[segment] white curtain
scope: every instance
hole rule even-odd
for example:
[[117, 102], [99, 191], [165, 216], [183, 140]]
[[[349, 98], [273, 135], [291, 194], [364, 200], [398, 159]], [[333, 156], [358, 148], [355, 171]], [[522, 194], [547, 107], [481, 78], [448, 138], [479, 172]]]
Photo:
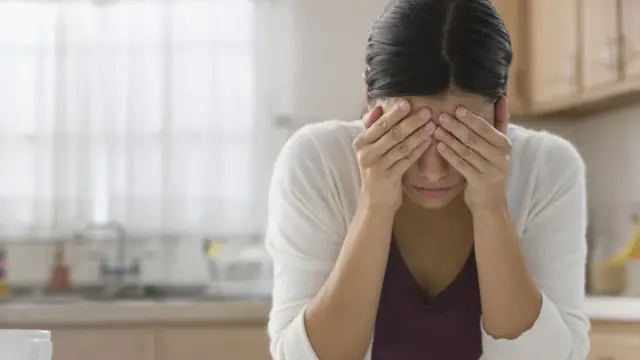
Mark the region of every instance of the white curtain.
[[90, 221], [117, 221], [139, 231], [252, 232], [260, 226], [256, 210], [263, 208], [255, 188], [255, 155], [261, 151], [254, 146], [256, 133], [253, 5], [249, 0], [111, 1], [40, 2], [4, 1], [0, 3], [0, 231], [79, 228]]

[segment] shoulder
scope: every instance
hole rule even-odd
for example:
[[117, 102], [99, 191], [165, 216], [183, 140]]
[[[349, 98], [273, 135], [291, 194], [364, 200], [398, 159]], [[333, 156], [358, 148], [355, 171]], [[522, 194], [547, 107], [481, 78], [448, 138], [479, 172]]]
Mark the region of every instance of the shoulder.
[[564, 198], [566, 194], [572, 193], [573, 201], [577, 206], [584, 202], [586, 181], [585, 176], [585, 163], [577, 148], [568, 140], [558, 135], [545, 131], [535, 130], [515, 125], [509, 127], [508, 135], [513, 145], [509, 185], [509, 192], [514, 209], [519, 209], [520, 219], [526, 222], [529, 217], [548, 207]]
[[568, 140], [556, 134], [541, 130], [535, 130], [516, 125], [510, 125], [508, 135], [513, 144], [512, 165], [514, 167], [513, 176], [524, 179], [533, 176], [538, 180], [555, 181], [562, 181], [565, 176], [575, 176], [584, 172], [585, 165], [582, 157], [575, 146]]
[[332, 233], [331, 238], [342, 239], [357, 204], [360, 185], [360, 175], [352, 142], [362, 130], [362, 123], [355, 121], [351, 122], [332, 120], [303, 126], [290, 137], [281, 150], [274, 167], [269, 192], [269, 218], [274, 227], [282, 226], [291, 228], [297, 221], [305, 223], [301, 227], [308, 227], [314, 224], [326, 233]]
[[297, 130], [287, 141], [283, 147], [276, 161], [273, 176], [273, 182], [285, 181], [290, 186], [298, 185], [307, 187], [311, 184], [325, 189], [330, 188], [339, 190], [347, 183], [353, 183], [354, 179], [359, 179], [359, 172], [352, 143], [364, 127], [360, 121], [329, 120], [306, 125]]
[[352, 143], [356, 136], [361, 132], [363, 127], [361, 121], [351, 121], [329, 120], [321, 122], [305, 125], [292, 134], [283, 147], [277, 159], [277, 167], [282, 167], [282, 165], [299, 165], [313, 161], [319, 161], [313, 165], [332, 166], [338, 165], [353, 152]]

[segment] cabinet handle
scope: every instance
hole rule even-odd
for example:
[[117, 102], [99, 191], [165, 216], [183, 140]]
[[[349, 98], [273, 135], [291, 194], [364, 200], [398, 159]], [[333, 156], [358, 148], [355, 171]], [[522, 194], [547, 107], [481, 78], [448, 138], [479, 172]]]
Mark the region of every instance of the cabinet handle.
[[628, 63], [634, 55], [635, 48], [634, 50], [633, 45], [633, 43], [628, 41], [628, 37], [624, 34], [620, 34], [620, 40], [619, 44], [621, 51], [621, 57], [620, 55], [622, 66], [626, 67]]
[[621, 39], [617, 38], [609, 38], [606, 43], [606, 44], [602, 50], [600, 55], [602, 63], [612, 70], [617, 70], [620, 59], [620, 50], [619, 52], [620, 46], [619, 44]]
[[564, 71], [568, 80], [571, 85], [577, 86], [578, 84], [578, 76], [576, 66], [577, 52], [572, 52], [569, 57], [566, 64], [565, 65], [565, 69]]
[[611, 56], [610, 61], [610, 65], [613, 70], [617, 70], [619, 66], [621, 52], [620, 49], [620, 39], [619, 37], [615, 37], [610, 40], [610, 45], [611, 51], [610, 49]]

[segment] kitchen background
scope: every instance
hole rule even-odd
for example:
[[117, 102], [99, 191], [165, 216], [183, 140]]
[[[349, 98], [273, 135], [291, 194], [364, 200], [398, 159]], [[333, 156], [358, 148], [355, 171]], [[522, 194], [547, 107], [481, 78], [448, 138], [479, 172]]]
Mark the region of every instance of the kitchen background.
[[[362, 79], [364, 47], [368, 30], [387, 0], [165, 0], [99, 0], [54, 1], [0, 1], [0, 161], [0, 239], [6, 261], [6, 282], [10, 288], [49, 286], [57, 255], [63, 252], [72, 287], [98, 285], [105, 281], [105, 263], [141, 267], [128, 279], [139, 284], [170, 286], [209, 286], [214, 276], [210, 261], [233, 244], [254, 244], [247, 259], [269, 261], [259, 245], [267, 217], [267, 191], [273, 163], [288, 136], [303, 124], [334, 118], [357, 119], [363, 107], [364, 87]], [[495, 0], [514, 39], [516, 58], [510, 95], [515, 123], [557, 133], [576, 145], [587, 165], [591, 238], [609, 254], [622, 248], [633, 232], [632, 212], [640, 210], [640, 142], [640, 73], [627, 72], [640, 57], [640, 27], [627, 20], [640, 12], [637, 0], [566, 0], [560, 1]], [[640, 297], [640, 265], [630, 262], [620, 298]], [[0, 308], [0, 324], [66, 324], [37, 320], [35, 307], [23, 318]], [[594, 309], [604, 321], [640, 319], [640, 305], [630, 305], [635, 313], [608, 319], [601, 310], [620, 306], [604, 302]], [[122, 326], [112, 341], [149, 338]], [[131, 342], [131, 359], [154, 358]], [[616, 360], [632, 359], [616, 353], [620, 347], [602, 343], [602, 352], [613, 351]], [[246, 342], [224, 332], [216, 333], [223, 343]], [[184, 319], [198, 319], [198, 314], [179, 308]], [[126, 238], [125, 258], [122, 252], [118, 238]], [[236, 348], [229, 359], [243, 359]], [[242, 260], [242, 251], [227, 253]], [[236, 313], [252, 313], [244, 308], [234, 308]], [[263, 338], [261, 329], [249, 339]], [[183, 338], [198, 337], [188, 331]]]

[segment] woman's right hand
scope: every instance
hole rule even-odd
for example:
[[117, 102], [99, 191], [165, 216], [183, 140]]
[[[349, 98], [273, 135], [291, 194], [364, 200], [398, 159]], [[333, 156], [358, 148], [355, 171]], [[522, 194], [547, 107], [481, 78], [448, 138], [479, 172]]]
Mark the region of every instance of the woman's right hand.
[[406, 100], [401, 100], [394, 104], [391, 110], [383, 114], [382, 108], [378, 106], [365, 115], [364, 122], [365, 130], [354, 140], [353, 145], [359, 164], [362, 182], [362, 188], [360, 201], [366, 206], [376, 209], [395, 212], [400, 206], [402, 202], [402, 177], [409, 168], [430, 146], [435, 128], [435, 124], [431, 119], [431, 113], [429, 109], [425, 108], [412, 115], [410, 103]]

